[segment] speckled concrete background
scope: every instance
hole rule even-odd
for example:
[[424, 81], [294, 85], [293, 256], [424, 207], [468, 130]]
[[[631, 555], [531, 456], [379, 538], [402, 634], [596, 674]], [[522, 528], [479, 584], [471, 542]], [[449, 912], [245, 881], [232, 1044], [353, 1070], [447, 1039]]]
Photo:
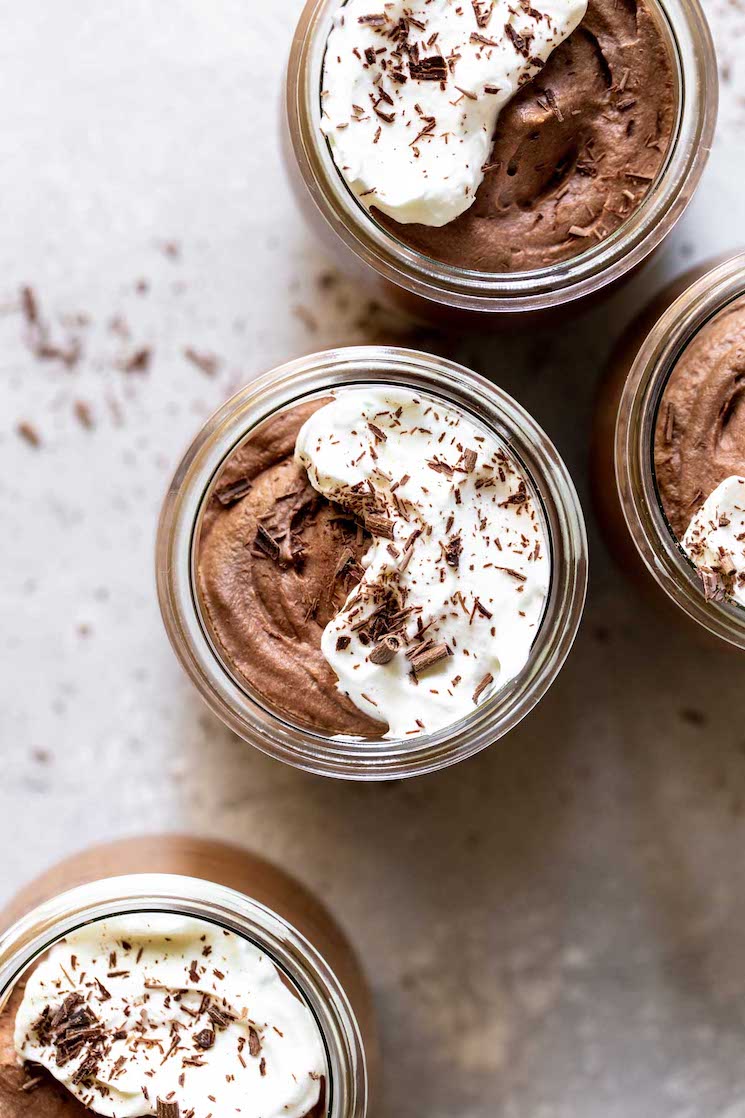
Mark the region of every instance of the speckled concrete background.
[[[741, 661], [699, 650], [665, 631], [614, 570], [589, 516], [594, 570], [586, 623], [569, 665], [541, 708], [501, 746], [443, 775], [393, 787], [349, 787], [302, 775], [249, 751], [208, 713], [181, 675], [162, 632], [154, 595], [152, 553], [156, 516], [168, 477], [199, 422], [236, 386], [283, 359], [331, 344], [393, 337], [440, 349], [502, 382], [544, 422], [568, 460], [586, 499], [586, 439], [594, 387], [609, 347], [650, 290], [692, 261], [745, 245], [742, 137], [745, 118], [745, 5], [705, 0], [720, 49], [724, 99], [716, 148], [698, 197], [658, 261], [622, 296], [563, 334], [494, 340], [418, 337], [382, 319], [355, 287], [325, 280], [329, 265], [295, 214], [280, 167], [273, 105], [299, 0], [131, 0], [127, 5], [88, 0], [31, 0], [3, 7], [0, 40], [0, 358], [2, 739], [0, 900], [55, 858], [93, 840], [149, 830], [186, 829], [249, 843], [294, 871], [333, 905], [367, 960], [380, 1009], [385, 1055], [383, 1118], [549, 1118], [741, 1118], [745, 1113], [745, 732]], [[17, 297], [22, 284], [32, 285], [58, 348], [79, 335], [83, 355], [74, 369], [30, 354]], [[184, 356], [185, 347], [220, 358], [211, 377]], [[151, 356], [148, 372], [127, 371], [145, 347]], [[38, 448], [16, 432], [30, 423]]]

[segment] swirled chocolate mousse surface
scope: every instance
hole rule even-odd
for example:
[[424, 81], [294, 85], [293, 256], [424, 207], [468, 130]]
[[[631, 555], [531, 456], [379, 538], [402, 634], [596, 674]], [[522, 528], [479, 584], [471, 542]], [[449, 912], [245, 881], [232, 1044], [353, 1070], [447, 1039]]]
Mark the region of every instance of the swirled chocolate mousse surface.
[[323, 629], [340, 610], [350, 591], [363, 575], [358, 562], [369, 547], [370, 537], [340, 508], [321, 498], [310, 484], [306, 471], [294, 459], [296, 439], [305, 421], [328, 401], [316, 400], [271, 417], [226, 463], [204, 518], [198, 549], [197, 574], [201, 602], [218, 646], [231, 668], [273, 707], [298, 722], [325, 733], [379, 738], [386, 726], [363, 713], [337, 689], [337, 678], [320, 649]]
[[[497, 122], [494, 145], [484, 179], [468, 212], [440, 228], [417, 224], [400, 224], [377, 212], [378, 220], [406, 244], [430, 257], [461, 268], [489, 272], [523, 271], [546, 267], [573, 258], [609, 236], [639, 208], [664, 162], [675, 126], [677, 106], [672, 57], [646, 0], [591, 0], [581, 25], [552, 53], [544, 68], [505, 106]], [[456, 62], [448, 79], [459, 98]]]
[[695, 514], [714, 490], [729, 476], [745, 474], [745, 302], [743, 298], [703, 328], [688, 346], [677, 363], [664, 390], [655, 435], [655, 466], [658, 488], [666, 516], [677, 538], [683, 538]]

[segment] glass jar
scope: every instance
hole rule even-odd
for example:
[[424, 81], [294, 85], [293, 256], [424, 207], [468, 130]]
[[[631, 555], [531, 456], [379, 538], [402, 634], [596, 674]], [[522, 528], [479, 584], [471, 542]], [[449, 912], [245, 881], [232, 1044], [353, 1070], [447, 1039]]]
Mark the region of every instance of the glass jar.
[[[54, 893], [16, 921], [0, 938], [0, 1013], [26, 971], [58, 941], [88, 922], [139, 912], [167, 912], [208, 921], [248, 939], [268, 955], [291, 988], [313, 1013], [322, 1038], [327, 1060], [327, 1118], [364, 1118], [367, 1112], [368, 1082], [365, 1052], [358, 1022], [346, 993], [325, 957], [286, 918], [263, 904], [224, 885], [194, 877], [160, 873], [139, 873], [91, 880], [68, 891]], [[171, 864], [180, 860], [193, 861], [195, 848], [213, 867], [238, 866], [238, 858], [248, 859], [240, 873], [254, 880], [257, 866], [265, 878], [268, 870], [297, 889], [302, 903], [307, 897], [305, 890], [263, 861], [218, 843], [200, 844], [198, 840], [156, 837], [115, 844], [87, 852], [54, 869], [31, 888], [32, 892], [46, 891], [52, 883], [83, 877], [99, 862], [105, 866], [140, 864], [152, 856], [156, 864]], [[12, 907], [26, 908], [22, 897]]]
[[[587, 542], [579, 499], [562, 459], [537, 423], [503, 391], [469, 370], [435, 356], [402, 349], [377, 346], [334, 350], [299, 359], [258, 378], [227, 402], [203, 427], [177, 469], [162, 510], [157, 546], [157, 576], [160, 605], [169, 638], [184, 668], [215, 713], [247, 742], [274, 757], [311, 772], [356, 780], [378, 780], [418, 775], [453, 764], [489, 746], [515, 726], [541, 698], [556, 677], [573, 643], [583, 610], [587, 578]], [[216, 649], [203, 616], [196, 587], [195, 560], [201, 520], [225, 461], [258, 425], [282, 409], [344, 387], [372, 383], [402, 386], [439, 398], [494, 433], [524, 472], [543, 517], [552, 560], [552, 577], [543, 619], [527, 664], [516, 677], [459, 723], [434, 733], [398, 740], [369, 740], [327, 735], [294, 726], [233, 675]]]
[[593, 439], [593, 487], [596, 506], [611, 547], [629, 573], [662, 604], [673, 604], [676, 617], [693, 622], [698, 632], [745, 650], [745, 610], [732, 603], [706, 600], [696, 569], [681, 547], [665, 517], [656, 482], [654, 462], [654, 438], [660, 402], [669, 378], [680, 356], [701, 329], [745, 294], [745, 253], [716, 266], [697, 269], [663, 291], [628, 332], [612, 360], [598, 400]]
[[537, 270], [503, 273], [485, 273], [446, 265], [407, 247], [388, 231], [353, 197], [337, 169], [321, 128], [321, 82], [326, 41], [341, 0], [308, 0], [300, 18], [289, 58], [283, 138], [290, 179], [306, 216], [347, 268], [351, 265], [364, 277], [372, 280], [380, 298], [419, 318], [441, 323], [448, 319], [494, 325], [556, 317], [578, 301], [585, 302], [630, 275], [666, 237], [692, 198], [710, 152], [719, 101], [716, 56], [706, 20], [698, 0], [648, 0], [674, 62], [678, 112], [677, 123], [663, 167], [638, 209], [611, 235], [569, 260]]

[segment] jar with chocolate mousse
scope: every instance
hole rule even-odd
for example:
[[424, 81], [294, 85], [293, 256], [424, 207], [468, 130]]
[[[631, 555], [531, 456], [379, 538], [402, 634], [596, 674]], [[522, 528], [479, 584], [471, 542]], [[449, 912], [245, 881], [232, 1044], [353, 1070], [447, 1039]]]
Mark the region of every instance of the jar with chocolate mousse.
[[387, 347], [359, 347], [311, 355], [262, 376], [227, 402], [201, 430], [178, 469], [163, 507], [157, 546], [157, 574], [161, 611], [174, 649], [196, 686], [215, 712], [246, 741], [278, 759], [319, 774], [362, 780], [413, 776], [452, 764], [492, 744], [521, 720], [553, 683], [573, 642], [583, 609], [587, 575], [586, 535], [578, 498], [566, 468], [544, 433], [511, 398], [480, 375], [432, 355]]
[[705, 271], [691, 274], [661, 294], [630, 331], [614, 357], [598, 403], [595, 426], [593, 483], [597, 507], [608, 537], [627, 570], [662, 603], [674, 604], [677, 616], [695, 623], [698, 632], [745, 650], [745, 300], [745, 254]]
[[[359, 1025], [347, 995], [327, 959], [282, 916], [240, 892], [207, 880], [167, 874], [148, 873], [94, 880], [48, 898], [0, 935], [0, 1118], [65, 1118], [147, 1116], [159, 1118], [208, 1118], [237, 1113], [247, 1118], [361, 1118], [367, 1113], [367, 1069]], [[188, 855], [177, 840], [148, 840], [156, 865]], [[137, 841], [133, 852], [126, 843], [104, 848], [103, 863], [142, 861]], [[211, 850], [198, 852], [197, 861], [240, 863], [237, 850], [209, 843]], [[79, 871], [74, 859], [45, 877], [42, 888]], [[92, 864], [93, 855], [82, 855], [82, 864]]]
[[698, 0], [521, 0], [513, 5], [506, 0], [398, 0], [380, 5], [369, 0], [307, 0], [294, 40], [287, 79], [286, 163], [304, 212], [342, 259], [373, 280], [380, 296], [421, 318], [503, 323], [550, 315], [599, 293], [635, 270], [672, 229], [694, 193], [710, 150], [718, 101], [717, 67], [709, 30]]

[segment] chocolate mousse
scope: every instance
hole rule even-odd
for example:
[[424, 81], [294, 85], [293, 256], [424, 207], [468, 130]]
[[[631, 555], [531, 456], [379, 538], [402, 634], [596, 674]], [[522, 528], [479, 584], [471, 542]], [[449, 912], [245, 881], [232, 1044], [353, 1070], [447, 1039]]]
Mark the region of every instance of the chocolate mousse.
[[569, 259], [594, 246], [619, 228], [641, 204], [664, 163], [675, 126], [677, 109], [672, 59], [648, 0], [591, 0], [581, 25], [556, 49], [538, 75], [518, 92], [500, 113], [488, 169], [471, 208], [443, 228], [397, 223], [379, 212], [376, 217], [401, 240], [421, 253], [457, 267], [487, 272], [520, 271], [543, 268]]
[[732, 476], [745, 474], [745, 300], [739, 300], [701, 329], [677, 362], [663, 393], [656, 428], [654, 453], [657, 484], [664, 511], [676, 537], [682, 540], [693, 518], [705, 501], [724, 480]]
[[162, 913], [117, 916], [81, 928], [53, 947], [14, 991], [0, 1018], [0, 1118], [34, 1114], [49, 1118], [82, 1115], [208, 1118], [214, 1109], [270, 1118], [319, 1118], [326, 1110], [323, 1047], [313, 1016], [288, 981], [256, 946], [239, 936], [203, 921]]
[[550, 579], [550, 548], [526, 478], [496, 437], [441, 400], [392, 385], [341, 389], [332, 397], [299, 405], [269, 419], [229, 458], [215, 484], [197, 543], [197, 581], [202, 608], [217, 648], [235, 677], [242, 679], [277, 713], [322, 734], [401, 739], [445, 728], [466, 717], [524, 668], [540, 624]]

